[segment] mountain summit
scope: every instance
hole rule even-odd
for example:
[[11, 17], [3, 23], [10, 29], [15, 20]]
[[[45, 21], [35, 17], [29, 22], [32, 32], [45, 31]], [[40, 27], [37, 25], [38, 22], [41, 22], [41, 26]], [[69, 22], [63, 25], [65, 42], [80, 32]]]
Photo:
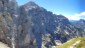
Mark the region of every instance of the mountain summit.
[[31, 1], [30, 1], [24, 5], [33, 6], [38, 6], [35, 2]]
[[29, 2], [25, 4], [22, 6], [20, 6], [25, 8], [25, 11], [38, 8], [40, 7], [35, 3], [36, 2], [30, 1]]
[[35, 2], [31, 1], [27, 2], [29, 3], [24, 4], [24, 6], [30, 8], [28, 7], [33, 8], [39, 7]]

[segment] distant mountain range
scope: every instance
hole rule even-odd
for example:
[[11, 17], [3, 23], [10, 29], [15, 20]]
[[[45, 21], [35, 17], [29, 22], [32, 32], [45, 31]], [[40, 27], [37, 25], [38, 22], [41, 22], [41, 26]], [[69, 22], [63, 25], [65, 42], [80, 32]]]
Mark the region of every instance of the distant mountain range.
[[[0, 41], [9, 45], [9, 47], [14, 48], [50, 48], [54, 46], [55, 46], [59, 45], [56, 43], [61, 43], [61, 44], [73, 38], [80, 37], [84, 37], [85, 35], [84, 28], [85, 28], [84, 26], [85, 22], [82, 20], [73, 22], [70, 22], [67, 18], [62, 15], [58, 15], [51, 13], [53, 12], [48, 11], [42, 7], [39, 6], [35, 3], [31, 1], [21, 6], [18, 6], [17, 2], [14, 0], [0, 0]], [[83, 21], [83, 24], [82, 22]]]

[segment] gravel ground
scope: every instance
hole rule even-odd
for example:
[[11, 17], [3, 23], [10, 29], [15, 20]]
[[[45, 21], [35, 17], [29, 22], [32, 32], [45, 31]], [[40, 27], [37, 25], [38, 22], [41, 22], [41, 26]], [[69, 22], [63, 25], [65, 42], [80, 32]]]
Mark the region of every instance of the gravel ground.
[[0, 43], [0, 48], [9, 48], [8, 45], [1, 42]]

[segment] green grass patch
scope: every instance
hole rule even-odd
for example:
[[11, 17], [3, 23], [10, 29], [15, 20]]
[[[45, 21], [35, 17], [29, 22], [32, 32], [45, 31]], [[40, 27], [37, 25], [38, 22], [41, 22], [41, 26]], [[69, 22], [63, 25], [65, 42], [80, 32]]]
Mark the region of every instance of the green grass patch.
[[71, 46], [77, 41], [81, 40], [81, 42], [76, 45], [77, 48], [81, 48], [83, 46], [85, 48], [85, 38], [81, 37], [76, 38], [72, 39], [61, 45], [56, 47], [57, 48], [69, 48]]

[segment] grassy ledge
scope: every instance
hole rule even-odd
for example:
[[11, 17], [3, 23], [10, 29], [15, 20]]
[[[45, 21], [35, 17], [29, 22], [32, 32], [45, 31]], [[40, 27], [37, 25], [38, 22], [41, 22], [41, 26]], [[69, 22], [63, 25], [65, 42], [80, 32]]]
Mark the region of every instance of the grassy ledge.
[[[85, 48], [85, 38], [84, 37], [78, 37], [78, 38], [75, 38], [68, 41], [65, 43], [59, 46], [56, 46], [56, 48]], [[76, 42], [81, 41], [79, 43], [76, 43]], [[76, 43], [76, 44], [75, 43]], [[75, 45], [74, 45], [75, 44]]]

